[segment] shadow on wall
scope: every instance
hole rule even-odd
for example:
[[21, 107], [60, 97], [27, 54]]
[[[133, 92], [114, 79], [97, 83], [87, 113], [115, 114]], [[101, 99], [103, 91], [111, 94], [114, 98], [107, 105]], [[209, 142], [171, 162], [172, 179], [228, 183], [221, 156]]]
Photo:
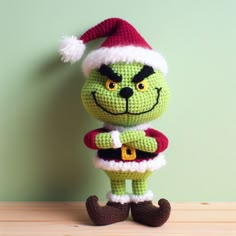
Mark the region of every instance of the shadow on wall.
[[92, 120], [86, 112], [83, 107], [80, 96], [84, 78], [81, 71], [81, 64], [77, 63], [73, 65], [63, 64], [58, 56], [41, 67], [39, 72], [41, 80], [49, 85], [46, 88], [48, 97], [44, 105], [41, 120], [38, 144], [41, 152], [40, 163], [42, 174], [43, 194], [42, 199], [49, 201], [64, 201], [83, 200], [87, 197], [92, 176], [93, 167], [92, 166], [92, 160], [89, 156], [95, 155], [91, 151], [87, 150], [83, 142], [84, 134], [91, 129], [91, 124]]

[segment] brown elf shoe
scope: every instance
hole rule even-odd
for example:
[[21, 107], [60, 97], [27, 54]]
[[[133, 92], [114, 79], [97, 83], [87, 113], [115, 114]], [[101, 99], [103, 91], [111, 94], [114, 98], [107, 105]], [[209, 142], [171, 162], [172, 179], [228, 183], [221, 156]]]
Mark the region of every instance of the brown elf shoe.
[[165, 199], [161, 199], [158, 201], [159, 207], [154, 206], [151, 201], [146, 201], [138, 203], [131, 203], [131, 211], [134, 222], [135, 221], [145, 225], [156, 227], [163, 225], [168, 219], [170, 214], [171, 208], [170, 203]]
[[123, 204], [119, 203], [111, 202], [109, 200], [105, 206], [101, 206], [98, 204], [98, 200], [97, 196], [91, 196], [87, 199], [86, 204], [87, 212], [94, 224], [98, 226], [107, 225], [118, 222], [123, 221], [127, 218], [129, 214], [130, 204], [128, 203]]

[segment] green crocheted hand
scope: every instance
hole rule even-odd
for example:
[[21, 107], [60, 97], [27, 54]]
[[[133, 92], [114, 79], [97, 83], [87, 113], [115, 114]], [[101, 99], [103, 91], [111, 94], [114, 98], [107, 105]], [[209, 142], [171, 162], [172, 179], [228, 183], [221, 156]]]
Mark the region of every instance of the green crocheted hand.
[[[125, 144], [132, 143], [139, 140], [143, 139], [145, 136], [145, 132], [143, 131], [127, 130], [129, 131], [125, 131], [119, 134], [119, 139], [121, 143], [121, 144]], [[114, 146], [114, 141], [112, 137], [112, 132], [106, 133], [108, 132], [103, 132], [105, 133], [101, 133], [96, 136], [95, 142], [98, 148], [106, 149], [115, 147]]]
[[140, 130], [139, 131], [135, 131], [130, 130], [126, 131], [123, 131], [120, 135], [120, 139], [122, 144], [126, 144], [130, 142], [134, 142], [139, 140], [145, 137], [145, 132]]
[[143, 151], [148, 152], [155, 152], [157, 149], [158, 145], [155, 139], [151, 137], [143, 137], [138, 140], [132, 141], [127, 143], [127, 146]]

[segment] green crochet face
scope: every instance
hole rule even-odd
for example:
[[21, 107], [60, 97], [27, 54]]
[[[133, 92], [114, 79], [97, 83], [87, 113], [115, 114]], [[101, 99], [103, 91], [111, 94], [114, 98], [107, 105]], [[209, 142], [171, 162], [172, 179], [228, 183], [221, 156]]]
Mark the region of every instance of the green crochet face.
[[82, 89], [82, 99], [84, 106], [88, 113], [89, 113], [96, 118], [104, 122], [124, 126], [131, 126], [148, 122], [159, 117], [166, 109], [169, 99], [169, 88], [162, 74], [158, 71], [154, 71], [153, 68], [139, 63], [125, 64], [127, 63], [117, 63], [106, 66], [108, 65], [103, 65], [98, 69], [91, 71], [88, 78], [86, 80]]

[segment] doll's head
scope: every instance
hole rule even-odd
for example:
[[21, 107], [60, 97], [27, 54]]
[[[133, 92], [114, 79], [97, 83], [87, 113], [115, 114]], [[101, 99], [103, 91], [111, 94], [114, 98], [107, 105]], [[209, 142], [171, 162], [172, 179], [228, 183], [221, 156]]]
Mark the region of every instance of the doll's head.
[[158, 52], [154, 51], [133, 26], [126, 21], [119, 18], [109, 18], [96, 25], [85, 32], [80, 38], [73, 37], [65, 37], [61, 44], [59, 51], [64, 62], [74, 62], [80, 59], [85, 49], [85, 44], [95, 39], [106, 37], [100, 48], [96, 49], [86, 56], [83, 63], [83, 72], [87, 78], [82, 89], [82, 101], [87, 111], [96, 118], [106, 123], [124, 126], [132, 126], [148, 122], [159, 117], [164, 111], [168, 103], [169, 97], [169, 89], [164, 77], [167, 73], [167, 65], [165, 60]]
[[156, 71], [150, 66], [139, 63], [125, 63], [121, 62], [108, 65], [103, 64], [97, 69], [93, 69], [86, 80], [82, 89], [82, 99], [84, 106], [90, 115], [106, 123], [124, 126], [131, 126], [148, 122], [157, 118], [163, 113], [167, 106], [169, 98], [169, 88], [161, 72], [157, 70]]

